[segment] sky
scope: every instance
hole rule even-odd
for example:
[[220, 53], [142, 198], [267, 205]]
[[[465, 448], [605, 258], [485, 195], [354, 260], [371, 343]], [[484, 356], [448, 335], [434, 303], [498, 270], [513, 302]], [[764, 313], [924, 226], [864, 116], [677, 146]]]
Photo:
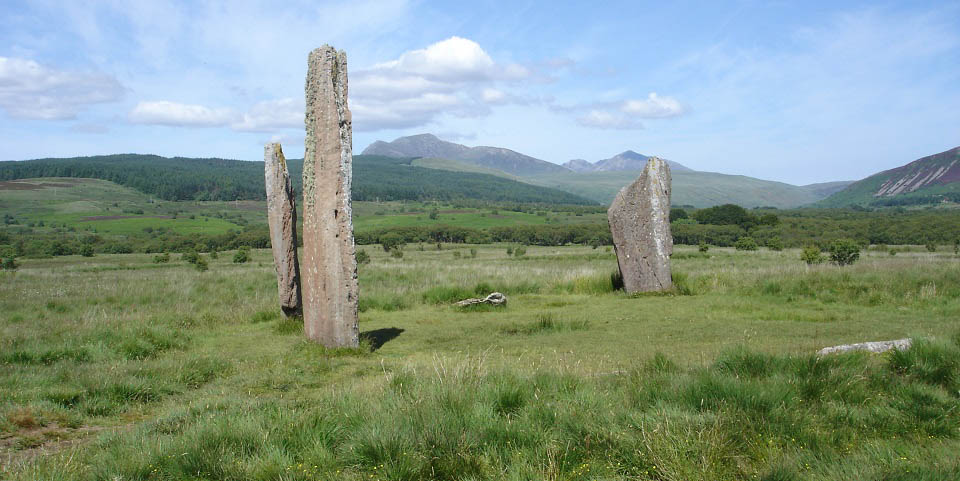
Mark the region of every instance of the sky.
[[106, 0], [102, 1], [8, 0], [0, 3], [0, 160], [126, 153], [262, 160], [264, 143], [280, 141], [288, 158], [303, 156], [304, 83], [308, 52], [326, 43], [347, 52], [355, 154], [374, 141], [427, 132], [462, 144], [505, 147], [558, 164], [577, 157], [596, 162], [628, 149], [677, 161], [697, 170], [739, 174], [797, 184], [857, 179], [960, 145], [960, 2], [763, 1], [691, 2], [580, 2], [356, 0], [350, 2], [233, 0], [229, 2]]

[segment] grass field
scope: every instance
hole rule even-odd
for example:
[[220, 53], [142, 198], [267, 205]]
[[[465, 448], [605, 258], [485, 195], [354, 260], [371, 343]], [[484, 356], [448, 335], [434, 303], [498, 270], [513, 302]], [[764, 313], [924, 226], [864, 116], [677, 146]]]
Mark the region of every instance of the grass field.
[[[444, 245], [442, 250], [410, 245], [400, 260], [368, 245], [371, 263], [360, 267], [362, 350], [330, 351], [302, 340], [301, 324], [280, 318], [270, 252], [254, 251], [251, 263], [235, 265], [224, 252], [202, 273], [175, 257], [169, 264], [153, 264], [151, 256], [135, 254], [24, 260], [18, 273], [0, 273], [0, 477], [19, 480], [318, 479], [642, 479], [672, 480], [957, 479], [960, 429], [960, 260], [946, 253], [866, 253], [859, 263], [847, 268], [802, 265], [796, 252], [676, 249], [673, 264], [677, 289], [670, 294], [632, 297], [613, 291], [610, 276], [617, 263], [607, 247], [528, 247], [525, 257], [506, 256], [507, 246]], [[817, 360], [812, 353], [825, 345], [906, 337], [923, 339], [909, 352], [880, 355], [848, 354]], [[449, 305], [454, 300], [497, 290], [510, 298], [506, 308], [459, 311]]]
[[[60, 230], [120, 235], [142, 234], [145, 229], [158, 230], [164, 229], [181, 234], [199, 233], [218, 234], [250, 224], [265, 225], [266, 204], [262, 201], [214, 202], [173, 202], [158, 200], [140, 192], [109, 182], [95, 179], [47, 178], [0, 183], [0, 211], [16, 218], [20, 226], [29, 226], [37, 232]], [[442, 203], [394, 202], [354, 202], [355, 227], [358, 232], [382, 228], [440, 224], [481, 229], [496, 226], [531, 225], [605, 222], [605, 213], [576, 216], [571, 213], [545, 210], [538, 214], [503, 210], [462, 207]], [[439, 213], [436, 219], [430, 219], [430, 213], [433, 209]]]

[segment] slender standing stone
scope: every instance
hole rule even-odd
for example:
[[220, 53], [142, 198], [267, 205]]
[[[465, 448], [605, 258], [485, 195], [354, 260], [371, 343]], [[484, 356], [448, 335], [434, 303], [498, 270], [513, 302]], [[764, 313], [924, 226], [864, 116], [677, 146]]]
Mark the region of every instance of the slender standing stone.
[[347, 65], [345, 53], [325, 44], [309, 54], [305, 89], [306, 103], [305, 121], [306, 131], [303, 176], [304, 211], [303, 288], [304, 327], [306, 336], [329, 347], [357, 347], [359, 339], [357, 312], [358, 287], [351, 200], [352, 162], [352, 119], [348, 108]]
[[650, 157], [640, 176], [631, 184], [625, 187], [617, 194], [608, 211], [608, 219], [611, 230], [620, 271], [626, 291], [631, 293], [672, 289], [670, 262], [673, 246], [669, 217], [671, 190], [671, 172], [666, 162], [656, 157]]
[[297, 220], [295, 194], [291, 183], [285, 158], [280, 143], [270, 143], [264, 147], [265, 180], [268, 220], [272, 250], [276, 270], [280, 305], [285, 315], [289, 317], [302, 315], [302, 306], [300, 284], [300, 275], [296, 242], [297, 242], [296, 227]]

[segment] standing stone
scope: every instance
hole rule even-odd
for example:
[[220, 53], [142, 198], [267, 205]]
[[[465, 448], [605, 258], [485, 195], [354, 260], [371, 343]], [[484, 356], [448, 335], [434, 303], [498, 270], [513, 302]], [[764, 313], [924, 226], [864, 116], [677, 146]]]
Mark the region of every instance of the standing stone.
[[665, 161], [656, 157], [650, 157], [641, 176], [617, 194], [608, 211], [608, 218], [618, 262], [625, 290], [629, 293], [667, 290], [672, 288], [670, 261], [673, 245], [669, 216], [671, 197], [671, 175], [669, 167]]
[[296, 225], [297, 221], [295, 195], [291, 183], [285, 158], [280, 143], [270, 143], [264, 147], [265, 180], [268, 221], [272, 249], [277, 277], [280, 306], [285, 315], [289, 317], [302, 315], [302, 306], [300, 284], [300, 275], [296, 242], [297, 242]]
[[348, 108], [347, 65], [345, 53], [326, 45], [309, 53], [305, 90], [306, 104], [305, 121], [306, 131], [303, 173], [304, 214], [303, 285], [303, 306], [305, 334], [308, 338], [329, 347], [357, 347], [359, 339], [357, 313], [358, 287], [351, 205], [352, 158], [352, 119]]

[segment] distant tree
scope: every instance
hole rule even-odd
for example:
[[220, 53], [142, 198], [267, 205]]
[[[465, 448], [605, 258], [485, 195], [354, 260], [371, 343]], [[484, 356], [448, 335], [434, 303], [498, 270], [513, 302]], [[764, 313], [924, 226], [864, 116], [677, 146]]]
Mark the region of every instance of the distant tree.
[[370, 263], [370, 257], [368, 253], [363, 249], [359, 249], [356, 253], [356, 260], [358, 265], [364, 265]]
[[780, 218], [775, 214], [769, 213], [761, 216], [758, 223], [761, 225], [775, 226], [780, 223]]
[[698, 210], [693, 215], [694, 219], [702, 224], [723, 225], [737, 225], [748, 230], [758, 224], [758, 220], [756, 216], [752, 214], [742, 207], [734, 204], [727, 204]]
[[195, 251], [189, 251], [181, 254], [181, 260], [194, 265], [199, 261], [199, 254]]
[[806, 246], [801, 253], [800, 259], [809, 265], [818, 264], [822, 263], [824, 259], [822, 254], [820, 248], [810, 245], [812, 246]]
[[754, 251], [758, 249], [758, 245], [753, 238], [748, 236], [744, 236], [737, 240], [734, 246], [736, 250], [749, 251]]
[[249, 252], [246, 247], [242, 247], [236, 251], [233, 257], [233, 263], [245, 263], [249, 261], [250, 257]]
[[670, 220], [671, 222], [682, 219], [687, 219], [689, 216], [685, 209], [679, 208], [670, 208]]
[[829, 247], [830, 260], [839, 266], [843, 266], [852, 264], [858, 260], [860, 255], [860, 245], [850, 239], [839, 239], [832, 242]]
[[0, 264], [0, 268], [5, 271], [15, 271], [20, 267], [15, 261], [14, 257], [8, 257], [4, 259]]
[[404, 242], [404, 240], [399, 234], [391, 232], [380, 236], [380, 243], [382, 247], [385, 252], [389, 252], [395, 249], [399, 249]]
[[779, 236], [774, 236], [767, 241], [767, 247], [774, 251], [782, 251], [784, 246], [782, 241]]

